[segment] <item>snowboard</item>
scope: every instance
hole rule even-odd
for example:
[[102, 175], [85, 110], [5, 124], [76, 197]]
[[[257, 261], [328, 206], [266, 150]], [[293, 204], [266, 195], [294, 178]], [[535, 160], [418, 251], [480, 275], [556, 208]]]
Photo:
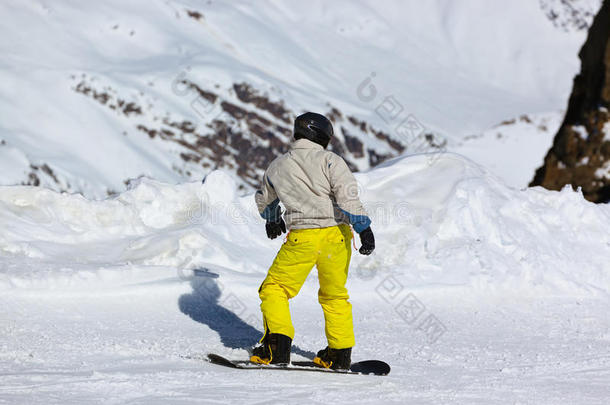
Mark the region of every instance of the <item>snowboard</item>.
[[378, 360], [369, 360], [352, 363], [350, 370], [335, 370], [323, 368], [312, 361], [294, 361], [288, 366], [265, 365], [251, 362], [247, 360], [230, 360], [216, 354], [210, 353], [208, 356], [208, 361], [217, 365], [238, 369], [261, 370], [261, 369], [270, 370], [299, 371], [334, 373], [347, 374], [370, 374], [382, 376], [387, 375], [390, 371], [390, 366], [385, 362]]

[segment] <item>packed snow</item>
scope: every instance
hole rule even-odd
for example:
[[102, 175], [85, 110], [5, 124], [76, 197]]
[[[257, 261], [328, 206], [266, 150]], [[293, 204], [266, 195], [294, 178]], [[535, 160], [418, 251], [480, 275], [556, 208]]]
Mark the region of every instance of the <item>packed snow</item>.
[[[606, 314], [610, 288], [610, 206], [588, 203], [580, 193], [567, 188], [558, 193], [538, 188], [519, 190], [507, 186], [496, 176], [459, 154], [421, 154], [396, 159], [357, 177], [364, 202], [372, 217], [378, 246], [371, 258], [354, 254], [348, 286], [354, 308], [357, 342], [354, 359], [377, 358], [391, 363], [392, 371], [387, 377], [326, 375], [225, 369], [202, 360], [208, 351], [241, 360], [261, 335], [257, 288], [282, 241], [268, 241], [251, 195], [240, 197], [231, 174], [215, 170], [202, 182], [171, 185], [143, 177], [130, 185], [130, 189], [113, 198], [97, 201], [34, 187], [0, 187], [0, 272], [1, 306], [0, 400], [12, 403], [87, 402], [122, 403], [173, 403], [262, 402], [325, 403], [338, 401], [404, 403], [605, 403], [609, 395], [610, 361], [610, 322]], [[291, 304], [296, 331], [292, 359], [308, 358], [325, 345], [321, 312], [316, 299], [317, 283], [315, 269], [298, 297]], [[207, 269], [220, 275], [216, 280], [195, 269]]]

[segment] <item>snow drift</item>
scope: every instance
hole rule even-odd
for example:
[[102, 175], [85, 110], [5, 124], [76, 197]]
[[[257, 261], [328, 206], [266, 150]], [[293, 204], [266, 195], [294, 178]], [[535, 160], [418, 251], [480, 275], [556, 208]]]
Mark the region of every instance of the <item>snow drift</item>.
[[[376, 274], [391, 274], [412, 288], [459, 286], [478, 289], [515, 288], [533, 288], [553, 292], [610, 293], [610, 235], [610, 206], [587, 203], [580, 193], [569, 189], [553, 192], [538, 188], [519, 190], [509, 188], [483, 168], [463, 157], [453, 154], [424, 154], [395, 159], [372, 171], [357, 175], [365, 204], [373, 219], [378, 248], [372, 257], [354, 256], [351, 283], [356, 286]], [[264, 274], [281, 241], [268, 242], [251, 196], [239, 197], [232, 177], [224, 171], [214, 171], [203, 182], [172, 185], [142, 178], [117, 197], [99, 201], [29, 186], [0, 186], [0, 289], [97, 289], [121, 284], [175, 278], [188, 269], [199, 267], [213, 268], [224, 277], [245, 277]]]

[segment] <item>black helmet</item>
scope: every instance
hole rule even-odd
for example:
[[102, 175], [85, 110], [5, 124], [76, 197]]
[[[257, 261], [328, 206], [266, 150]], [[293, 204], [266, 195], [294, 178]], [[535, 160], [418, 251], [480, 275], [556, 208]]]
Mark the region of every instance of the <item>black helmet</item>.
[[333, 134], [333, 128], [331, 122], [323, 115], [311, 112], [307, 112], [297, 117], [294, 124], [294, 137], [296, 140], [304, 138], [316, 143], [326, 148], [328, 145]]

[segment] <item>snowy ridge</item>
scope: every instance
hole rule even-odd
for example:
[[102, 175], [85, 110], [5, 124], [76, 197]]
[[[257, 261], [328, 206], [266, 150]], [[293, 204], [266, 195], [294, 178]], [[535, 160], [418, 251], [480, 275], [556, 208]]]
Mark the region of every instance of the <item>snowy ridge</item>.
[[[610, 292], [610, 272], [606, 258], [610, 256], [610, 207], [586, 202], [579, 193], [567, 189], [554, 193], [540, 188], [521, 190], [512, 189], [472, 161], [455, 154], [424, 154], [396, 159], [356, 177], [363, 188], [363, 200], [373, 220], [379, 248], [371, 258], [354, 255], [353, 284], [366, 288], [366, 278], [373, 274], [392, 275], [411, 287], [460, 286], [478, 289], [531, 288], [549, 292]], [[111, 288], [123, 277], [122, 284], [171, 278], [179, 282], [180, 271], [205, 266], [220, 269], [221, 276], [263, 277], [280, 241], [268, 242], [251, 196], [238, 197], [236, 184], [228, 173], [217, 171], [210, 174], [203, 185], [196, 183], [171, 185], [143, 178], [119, 196], [101, 201], [90, 201], [79, 195], [61, 194], [48, 190], [24, 186], [0, 187], [0, 221], [4, 224], [0, 237], [0, 254], [7, 265], [0, 270], [0, 285], [3, 290], [37, 288], [103, 288], [106, 281]]]

